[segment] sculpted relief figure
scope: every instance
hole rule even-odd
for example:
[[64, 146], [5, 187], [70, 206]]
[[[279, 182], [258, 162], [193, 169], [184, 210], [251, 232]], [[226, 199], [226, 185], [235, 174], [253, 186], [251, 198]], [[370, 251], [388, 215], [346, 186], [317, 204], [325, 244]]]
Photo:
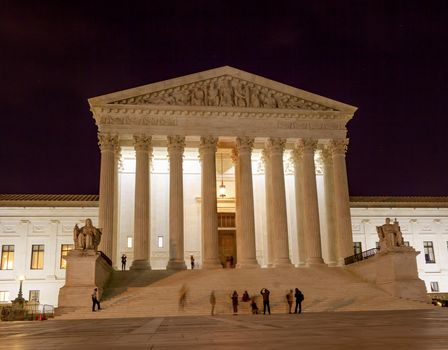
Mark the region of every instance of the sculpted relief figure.
[[77, 224], [75, 225], [73, 233], [74, 234], [73, 238], [74, 238], [75, 249], [81, 249], [83, 250], [94, 249], [96, 252], [101, 239], [102, 232], [97, 228], [93, 226], [91, 219], [86, 219], [85, 226], [79, 228]]
[[332, 108], [316, 103], [265, 87], [234, 77], [225, 75], [188, 84], [129, 98], [113, 102], [117, 104], [142, 104], [192, 106], [236, 107], [267, 108], [308, 109], [315, 110], [332, 110]]
[[380, 250], [386, 250], [392, 247], [399, 247], [404, 246], [404, 242], [398, 221], [397, 222], [396, 218], [393, 224], [390, 223], [391, 219], [386, 217], [385, 224], [376, 227], [377, 231], [380, 241]]

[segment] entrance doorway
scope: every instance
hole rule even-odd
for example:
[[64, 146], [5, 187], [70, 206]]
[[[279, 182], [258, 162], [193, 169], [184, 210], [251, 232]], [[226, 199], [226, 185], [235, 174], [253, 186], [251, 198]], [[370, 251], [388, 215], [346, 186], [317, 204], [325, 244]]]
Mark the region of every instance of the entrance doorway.
[[234, 268], [237, 262], [236, 247], [236, 232], [235, 217], [235, 213], [218, 213], [218, 234], [219, 254], [219, 258], [221, 263], [224, 268]]

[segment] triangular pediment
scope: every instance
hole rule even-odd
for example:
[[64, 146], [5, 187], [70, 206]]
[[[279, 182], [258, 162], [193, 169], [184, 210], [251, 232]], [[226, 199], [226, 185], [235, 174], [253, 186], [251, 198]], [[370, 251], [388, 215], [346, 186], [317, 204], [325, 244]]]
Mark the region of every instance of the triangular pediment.
[[94, 107], [99, 105], [142, 106], [152, 107], [163, 106], [168, 106], [204, 108], [273, 109], [296, 110], [333, 111], [355, 112], [356, 108], [352, 106], [314, 94], [237, 69], [227, 66], [147, 85], [89, 99], [89, 103]]

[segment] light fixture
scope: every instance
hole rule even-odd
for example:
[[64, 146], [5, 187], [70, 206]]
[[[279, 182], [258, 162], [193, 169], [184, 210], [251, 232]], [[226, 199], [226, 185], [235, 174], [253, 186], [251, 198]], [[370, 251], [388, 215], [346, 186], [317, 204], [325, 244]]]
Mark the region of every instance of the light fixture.
[[219, 187], [219, 197], [223, 198], [226, 197], [226, 188], [223, 182], [223, 157], [221, 152], [221, 185]]

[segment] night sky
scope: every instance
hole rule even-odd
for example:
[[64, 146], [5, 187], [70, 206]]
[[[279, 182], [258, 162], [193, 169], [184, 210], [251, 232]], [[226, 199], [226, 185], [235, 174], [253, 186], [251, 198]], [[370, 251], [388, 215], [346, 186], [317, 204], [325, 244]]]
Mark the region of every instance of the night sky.
[[355, 106], [360, 108], [348, 125], [350, 142], [347, 163], [351, 195], [422, 195], [431, 196], [448, 195], [448, 145], [446, 104], [448, 92], [448, 2], [424, 1], [229, 1], [184, 1], [79, 2], [75, 1], [0, 1], [0, 128], [0, 193], [67, 193], [98, 194], [100, 154], [97, 144], [96, 127], [87, 103], [88, 98], [221, 66], [228, 65]]

